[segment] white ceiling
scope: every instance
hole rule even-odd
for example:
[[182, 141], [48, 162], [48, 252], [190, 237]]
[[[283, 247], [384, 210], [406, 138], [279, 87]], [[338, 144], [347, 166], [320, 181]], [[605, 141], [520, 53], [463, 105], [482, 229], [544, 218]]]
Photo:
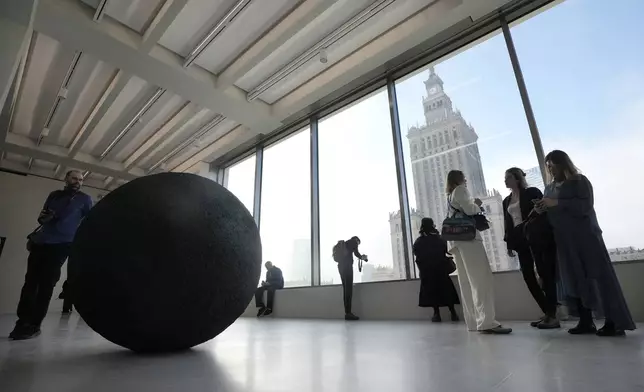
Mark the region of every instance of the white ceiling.
[[[139, 176], [161, 171], [199, 171], [210, 162], [261, 134], [268, 134], [283, 125], [284, 119], [455, 24], [469, 17], [475, 20], [495, 10], [510, 0], [245, 0], [245, 5], [237, 14], [229, 15], [240, 0], [40, 0], [35, 12], [34, 31], [28, 51], [23, 55], [24, 75], [14, 80], [18, 88], [7, 98], [2, 112], [5, 119], [11, 117], [9, 129], [0, 130], [0, 167], [59, 178], [70, 167], [89, 171], [89, 185], [111, 188]], [[228, 22], [188, 67], [184, 67], [184, 60], [210, 31], [226, 17]], [[325, 41], [326, 63], [320, 62], [319, 50], [312, 50]], [[95, 22], [95, 7], [105, 4], [105, 14]], [[356, 15], [363, 18], [339, 35]], [[375, 15], [364, 15], [364, 10], [377, 6]], [[65, 89], [66, 95], [58, 93], [71, 71]], [[42, 131], [52, 112], [47, 134]]]

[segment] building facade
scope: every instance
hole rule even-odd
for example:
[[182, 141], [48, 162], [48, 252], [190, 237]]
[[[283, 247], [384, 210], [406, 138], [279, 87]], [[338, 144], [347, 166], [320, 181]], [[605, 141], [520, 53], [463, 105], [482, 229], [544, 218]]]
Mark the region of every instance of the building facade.
[[529, 187], [535, 187], [539, 189], [543, 192], [545, 188], [540, 168], [538, 166], [532, 168], [525, 171], [526, 175], [526, 181]]
[[391, 267], [379, 265], [375, 266], [371, 264], [365, 263], [362, 270], [362, 282], [389, 281], [393, 280], [404, 279], [397, 276], [396, 271]]
[[[406, 279], [406, 271], [405, 264], [403, 235], [400, 211], [394, 213], [390, 213], [389, 219], [393, 258], [393, 268], [396, 279]], [[417, 209], [412, 209], [411, 214], [411, 224], [412, 244], [418, 237], [423, 216]], [[415, 268], [413, 262], [412, 255], [410, 255], [410, 261], [412, 264], [412, 269]]]
[[[483, 200], [483, 207], [490, 222], [490, 229], [482, 233], [486, 250], [493, 270], [515, 269], [518, 263], [508, 256], [505, 244], [503, 240], [504, 230], [502, 204], [502, 196], [495, 190], [488, 192], [485, 183], [480, 154], [477, 141], [478, 137], [473, 127], [467, 123], [462, 114], [454, 108], [451, 100], [444, 90], [443, 82], [431, 66], [425, 85], [427, 96], [423, 98], [425, 124], [419, 127], [415, 126], [410, 128], [407, 135], [409, 143], [417, 212], [422, 216], [431, 217], [439, 227], [448, 213], [448, 204], [445, 189], [447, 174], [450, 170], [462, 170], [467, 178], [467, 187], [473, 197]], [[392, 228], [398, 227], [399, 217], [395, 214], [390, 214], [390, 224]], [[394, 267], [404, 263], [400, 258], [401, 253], [394, 251]], [[394, 240], [398, 240], [399, 236], [392, 233], [392, 248], [397, 249]]]

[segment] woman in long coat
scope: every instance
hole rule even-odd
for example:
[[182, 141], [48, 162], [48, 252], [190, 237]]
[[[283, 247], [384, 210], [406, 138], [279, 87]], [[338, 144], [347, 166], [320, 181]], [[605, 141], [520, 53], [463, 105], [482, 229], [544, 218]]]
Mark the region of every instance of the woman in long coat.
[[449, 266], [451, 262], [447, 257], [447, 244], [440, 237], [431, 218], [423, 218], [421, 223], [420, 236], [415, 242], [413, 248], [415, 256], [415, 261], [419, 269], [421, 282], [419, 296], [419, 307], [430, 307], [434, 308], [433, 322], [442, 322], [439, 307], [449, 307], [452, 321], [460, 321], [453, 305], [460, 304], [459, 298], [450, 276]]
[[[578, 172], [568, 155], [564, 151], [554, 150], [545, 157], [546, 165], [553, 180], [545, 189], [544, 198], [535, 204], [538, 210], [547, 211], [554, 233], [558, 254], [560, 281], [568, 306], [579, 313], [579, 324], [567, 332], [573, 334], [582, 334], [595, 333], [600, 336], [623, 336], [626, 330], [636, 329], [604, 242], [594, 207], [593, 187], [589, 180]], [[597, 331], [592, 318], [592, 311], [605, 314], [605, 325]]]

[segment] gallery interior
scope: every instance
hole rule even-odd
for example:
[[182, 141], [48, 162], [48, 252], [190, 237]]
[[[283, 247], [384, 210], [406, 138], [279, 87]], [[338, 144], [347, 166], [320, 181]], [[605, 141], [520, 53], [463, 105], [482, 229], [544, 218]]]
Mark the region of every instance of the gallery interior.
[[[634, 201], [642, 188], [644, 113], [643, 1], [634, 0], [284, 0], [0, 0], [0, 391], [180, 391], [443, 391], [644, 391], [644, 336], [639, 328], [614, 337], [568, 334], [581, 315], [566, 302], [564, 247], [559, 244], [557, 317], [562, 328], [542, 329], [529, 325], [544, 315], [526, 284], [524, 260], [508, 248], [508, 201], [514, 200], [505, 175], [509, 167], [521, 168], [527, 186], [545, 192], [562, 189], [550, 151], [564, 150], [590, 184], [590, 204], [599, 222], [602, 247], [598, 252], [586, 242], [588, 258], [600, 253], [615, 276], [634, 322], [644, 324], [644, 239], [637, 224], [644, 220], [644, 210]], [[136, 354], [105, 339], [77, 311], [63, 312], [63, 300], [58, 298], [68, 277], [67, 263], [62, 266], [45, 319], [33, 339], [10, 339], [27, 274], [27, 238], [38, 226], [49, 194], [68, 185], [70, 173], [78, 173], [94, 206], [141, 179], [163, 173], [190, 173], [229, 190], [253, 219], [261, 240], [261, 280], [269, 280], [265, 263], [270, 261], [283, 275], [283, 287], [274, 292], [274, 305], [261, 317], [254, 297], [246, 296], [233, 324], [213, 339], [184, 351], [151, 355]], [[448, 172], [461, 170], [471, 199], [477, 199], [490, 228], [477, 233], [490, 269], [495, 319], [514, 331], [506, 336], [466, 327], [467, 310], [457, 304], [458, 321], [451, 321], [447, 307], [441, 308], [442, 322], [432, 322], [432, 307], [419, 306], [421, 274], [414, 252], [425, 217], [433, 219], [439, 233], [452, 208]], [[338, 243], [347, 244], [355, 236], [365, 260], [352, 265], [352, 310], [345, 309], [346, 291], [335, 254]], [[447, 277], [462, 298], [463, 267]], [[166, 307], [168, 317], [180, 317], [186, 309]], [[598, 329], [605, 315], [593, 308]], [[354, 312], [361, 320], [345, 318]]]

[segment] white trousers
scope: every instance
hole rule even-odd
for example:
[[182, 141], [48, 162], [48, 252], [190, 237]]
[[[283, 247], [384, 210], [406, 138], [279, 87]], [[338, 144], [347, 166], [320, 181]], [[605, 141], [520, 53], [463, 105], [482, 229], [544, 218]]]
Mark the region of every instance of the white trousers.
[[473, 241], [461, 241], [453, 243], [454, 247], [451, 251], [454, 257], [457, 268], [458, 277], [461, 294], [461, 299], [464, 317], [468, 331], [480, 331], [493, 328], [500, 325], [495, 319], [495, 313], [493, 277], [486, 252], [482, 241], [475, 240]]

